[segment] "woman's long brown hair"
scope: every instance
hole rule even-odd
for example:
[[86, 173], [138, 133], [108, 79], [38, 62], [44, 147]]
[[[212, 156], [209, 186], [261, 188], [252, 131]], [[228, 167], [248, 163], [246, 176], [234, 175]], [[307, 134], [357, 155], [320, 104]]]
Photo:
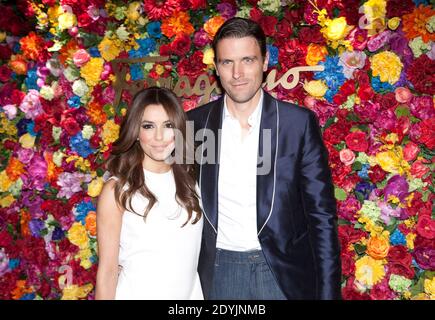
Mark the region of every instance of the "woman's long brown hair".
[[[165, 88], [151, 87], [140, 91], [135, 96], [120, 127], [119, 138], [114, 142], [111, 154], [107, 163], [107, 169], [111, 175], [117, 177], [115, 185], [115, 198], [119, 206], [125, 210], [131, 211], [142, 216], [146, 222], [147, 216], [151, 209], [158, 200], [146, 185], [143, 166], [144, 156], [144, 152], [138, 140], [142, 116], [146, 107], [152, 104], [162, 105], [174, 127], [174, 129], [178, 129], [182, 134], [184, 146], [184, 150], [190, 147], [186, 142], [186, 124], [187, 118], [177, 98], [173, 92]], [[181, 206], [185, 208], [188, 214], [188, 218], [184, 225], [191, 219], [193, 212], [196, 212], [196, 216], [192, 223], [193, 224], [200, 220], [201, 216], [201, 211], [198, 197], [195, 187], [196, 183], [194, 166], [187, 163], [184, 151], [182, 163], [173, 162], [172, 167], [176, 188], [176, 200]], [[143, 215], [135, 212], [132, 206], [132, 196], [137, 192], [149, 200], [147, 207]], [[124, 186], [128, 186], [124, 191]]]

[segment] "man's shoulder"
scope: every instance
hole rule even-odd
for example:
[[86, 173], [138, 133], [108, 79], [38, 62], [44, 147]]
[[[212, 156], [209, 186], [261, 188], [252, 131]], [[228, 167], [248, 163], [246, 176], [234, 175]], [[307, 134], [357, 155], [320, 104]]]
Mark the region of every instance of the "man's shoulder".
[[218, 100], [216, 100], [197, 107], [188, 111], [187, 114], [188, 119], [196, 122], [205, 120], [209, 112], [212, 107], [219, 103]]
[[280, 115], [301, 118], [307, 118], [314, 115], [314, 112], [304, 106], [301, 106], [297, 104], [290, 102], [282, 100], [280, 100], [274, 99], [278, 102], [279, 112], [280, 110]]

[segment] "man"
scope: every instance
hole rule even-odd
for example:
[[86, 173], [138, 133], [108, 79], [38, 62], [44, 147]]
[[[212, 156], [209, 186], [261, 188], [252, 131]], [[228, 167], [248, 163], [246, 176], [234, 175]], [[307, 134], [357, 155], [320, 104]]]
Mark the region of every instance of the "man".
[[267, 70], [269, 57], [267, 52], [265, 34], [255, 22], [241, 18], [232, 18], [224, 23], [216, 34], [213, 43], [216, 71], [225, 92], [222, 98], [188, 112], [188, 118], [194, 121], [195, 131], [205, 128], [214, 133], [217, 152], [214, 159], [208, 145], [213, 139], [203, 130], [202, 157], [198, 166], [198, 178], [201, 191], [205, 219], [199, 265], [199, 271], [205, 299], [339, 299], [341, 270], [339, 245], [336, 226], [336, 206], [326, 152], [315, 115], [310, 110], [277, 100], [262, 90], [263, 72]]

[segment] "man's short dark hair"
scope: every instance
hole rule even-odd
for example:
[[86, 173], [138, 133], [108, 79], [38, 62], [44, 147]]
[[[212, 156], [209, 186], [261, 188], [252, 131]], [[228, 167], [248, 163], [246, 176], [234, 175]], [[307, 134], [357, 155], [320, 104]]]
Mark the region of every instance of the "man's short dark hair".
[[215, 53], [215, 62], [217, 59], [217, 45], [220, 40], [227, 38], [233, 38], [254, 37], [259, 45], [263, 58], [265, 58], [267, 50], [266, 45], [266, 37], [261, 27], [255, 22], [249, 19], [242, 18], [238, 17], [234, 17], [226, 21], [218, 30], [213, 40], [212, 45], [213, 49]]

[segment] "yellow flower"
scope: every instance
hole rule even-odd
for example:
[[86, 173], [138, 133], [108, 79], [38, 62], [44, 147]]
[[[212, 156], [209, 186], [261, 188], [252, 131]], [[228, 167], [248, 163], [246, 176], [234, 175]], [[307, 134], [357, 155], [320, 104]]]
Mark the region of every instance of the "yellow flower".
[[160, 76], [161, 75], [165, 72], [165, 70], [164, 66], [163, 66], [159, 64], [157, 65], [156, 65], [155, 69], [156, 73]]
[[328, 19], [326, 22], [326, 26], [321, 30], [326, 39], [333, 41], [339, 40], [345, 38], [352, 29], [353, 27], [347, 25], [346, 18], [344, 17], [340, 17], [332, 20]]
[[104, 124], [103, 128], [102, 139], [104, 144], [107, 145], [114, 142], [118, 138], [119, 134], [119, 131], [120, 127], [113, 120], [109, 120]]
[[307, 48], [307, 50], [306, 63], [311, 66], [317, 65], [319, 61], [323, 61], [328, 54], [327, 49], [325, 46], [319, 44], [311, 43]]
[[0, 192], [4, 192], [8, 191], [11, 186], [13, 183], [12, 179], [11, 181], [5, 170], [4, 170], [0, 172]]
[[129, 21], [134, 21], [138, 20], [140, 16], [141, 4], [141, 3], [135, 1], [131, 3], [130, 3], [127, 10], [126, 15]]
[[368, 29], [370, 35], [376, 34], [379, 31], [383, 29], [385, 25], [386, 5], [386, 0], [370, 0], [363, 4], [363, 11], [366, 18], [369, 24], [366, 26], [364, 26], [364, 29]]
[[86, 298], [88, 294], [92, 291], [94, 285], [90, 284], [85, 284], [87, 285], [80, 286], [74, 285], [65, 287], [62, 292], [63, 294], [61, 300], [76, 300]]
[[312, 80], [308, 82], [306, 80], [303, 86], [303, 87], [308, 93], [310, 95], [314, 97], [319, 98], [323, 97], [328, 89], [328, 86], [321, 80]]
[[62, 10], [61, 6], [55, 5], [54, 6], [50, 6], [47, 11], [48, 18], [50, 22], [51, 25], [56, 26], [58, 25], [58, 19], [61, 14], [63, 14], [63, 10]]
[[380, 165], [383, 170], [387, 172], [403, 175], [406, 173], [409, 173], [410, 167], [408, 162], [403, 159], [403, 152], [400, 146], [393, 149], [377, 153], [375, 157], [377, 165]]
[[66, 12], [62, 14], [61, 14], [58, 19], [59, 27], [62, 30], [69, 29], [74, 26], [76, 25], [77, 21], [76, 16], [72, 13]]
[[79, 251], [78, 256], [78, 257], [80, 260], [80, 264], [83, 268], [87, 269], [91, 267], [92, 265], [91, 261], [89, 259], [92, 255], [91, 249], [87, 248]]
[[354, 263], [356, 268], [355, 273], [356, 280], [362, 284], [370, 288], [374, 285], [378, 283], [383, 279], [385, 275], [385, 271], [384, 267], [383, 260], [376, 260], [369, 256], [365, 256]]
[[204, 52], [203, 59], [203, 63], [209, 66], [213, 66], [214, 60], [214, 52], [212, 48], [207, 48]]
[[432, 277], [432, 279], [425, 279], [424, 284], [424, 290], [427, 295], [429, 295], [431, 300], [435, 300], [435, 277]]
[[408, 233], [406, 236], [406, 240], [407, 246], [410, 250], [413, 250], [414, 248], [414, 241], [416, 237], [416, 234], [412, 233]]
[[103, 70], [104, 60], [100, 58], [96, 57], [94, 57], [89, 60], [80, 70], [81, 78], [82, 76], [85, 80], [87, 85], [91, 87], [95, 86], [96, 85], [100, 82], [100, 76]]
[[7, 195], [7, 196], [0, 199], [0, 207], [4, 208], [8, 207], [13, 203], [14, 203], [16, 199], [10, 194]]
[[6, 38], [6, 33], [2, 31], [1, 33], [0, 31], [0, 42], [3, 42]]
[[120, 51], [121, 53], [119, 40], [114, 41], [106, 37], [99, 43], [101, 44], [97, 45], [101, 55], [106, 61], [110, 61], [116, 58], [120, 53]]
[[400, 24], [401, 19], [398, 17], [394, 17], [390, 19], [389, 19], [387, 24], [389, 29], [394, 30], [396, 30]]
[[25, 133], [27, 134], [22, 135], [19, 140], [20, 143], [23, 148], [28, 149], [33, 148], [35, 143], [35, 139], [36, 137], [29, 134], [29, 133]]
[[95, 178], [97, 179], [92, 180], [90, 184], [88, 186], [88, 195], [92, 197], [97, 197], [101, 192], [103, 185], [104, 182], [102, 178], [100, 177]]
[[388, 82], [391, 84], [395, 84], [399, 80], [403, 65], [399, 57], [394, 53], [390, 51], [384, 51], [374, 55], [370, 58], [372, 73], [373, 71], [373, 76], [379, 76], [382, 82]]
[[88, 246], [88, 240], [86, 228], [80, 223], [79, 222], [75, 222], [68, 231], [67, 235], [70, 242], [77, 246], [81, 249], [86, 249]]

